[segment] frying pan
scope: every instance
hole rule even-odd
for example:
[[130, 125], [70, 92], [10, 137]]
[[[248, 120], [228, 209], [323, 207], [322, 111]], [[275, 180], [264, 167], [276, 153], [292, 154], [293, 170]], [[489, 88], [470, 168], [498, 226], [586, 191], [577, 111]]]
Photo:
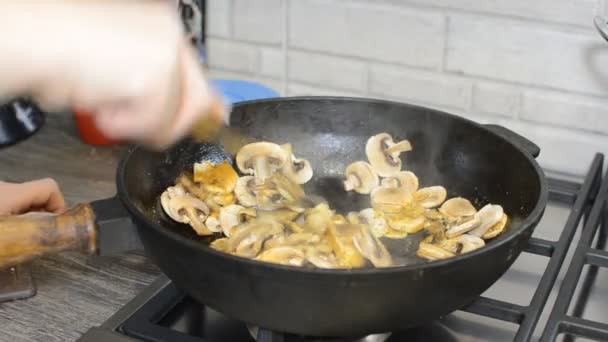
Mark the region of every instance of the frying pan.
[[547, 199], [547, 190], [543, 173], [534, 158], [540, 153], [537, 145], [500, 126], [481, 125], [458, 116], [414, 105], [370, 99], [326, 97], [299, 97], [263, 100], [239, 103], [233, 109], [231, 124], [255, 139], [293, 144], [295, 154], [311, 161], [315, 176], [305, 187], [306, 192], [323, 196], [339, 213], [369, 207], [369, 196], [343, 192], [342, 188], [343, 170], [352, 161], [363, 160], [366, 140], [373, 134], [388, 132], [398, 139], [408, 138], [414, 150], [402, 156], [404, 167], [418, 175], [421, 186], [442, 185], [448, 189], [448, 197], [461, 196], [471, 199], [479, 207], [489, 202], [502, 205], [512, 219], [509, 230], [478, 250], [446, 260], [427, 262], [414, 257], [422, 232], [402, 240], [386, 241], [392, 253], [404, 266], [375, 269], [331, 270], [300, 268], [259, 262], [226, 254], [212, 249], [188, 227], [166, 219], [157, 204], [160, 193], [174, 182], [177, 176], [202, 159], [217, 162], [233, 159], [220, 146], [195, 143], [185, 140], [163, 152], [153, 152], [137, 147], [132, 148], [122, 160], [117, 173], [118, 198], [81, 205], [65, 215], [46, 217], [8, 217], [0, 221], [0, 263], [24, 261], [36, 255], [68, 249], [89, 251], [124, 248], [130, 246], [129, 228], [133, 222], [146, 252], [175, 284], [197, 300], [225, 314], [245, 322], [277, 331], [314, 336], [353, 336], [399, 330], [437, 319], [470, 303], [503, 275], [522, 251], [544, 211]]

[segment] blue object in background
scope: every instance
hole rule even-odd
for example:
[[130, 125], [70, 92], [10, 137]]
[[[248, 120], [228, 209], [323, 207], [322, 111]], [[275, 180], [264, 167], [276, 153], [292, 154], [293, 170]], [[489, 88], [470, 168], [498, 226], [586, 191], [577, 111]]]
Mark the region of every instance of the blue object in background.
[[212, 86], [217, 92], [223, 96], [225, 100], [232, 104], [239, 102], [245, 101], [262, 99], [279, 97], [279, 93], [274, 90], [258, 83], [247, 81], [223, 79], [210, 80]]

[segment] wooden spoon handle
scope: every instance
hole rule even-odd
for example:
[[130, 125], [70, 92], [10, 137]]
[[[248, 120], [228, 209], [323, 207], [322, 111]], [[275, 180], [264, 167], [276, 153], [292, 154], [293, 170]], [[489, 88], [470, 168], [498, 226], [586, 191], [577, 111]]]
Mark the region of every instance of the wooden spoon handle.
[[90, 254], [96, 251], [96, 229], [94, 212], [89, 204], [79, 204], [65, 213], [60, 215], [41, 213], [33, 213], [16, 216], [0, 216], [0, 269], [25, 262], [40, 256], [70, 250], [79, 251]]

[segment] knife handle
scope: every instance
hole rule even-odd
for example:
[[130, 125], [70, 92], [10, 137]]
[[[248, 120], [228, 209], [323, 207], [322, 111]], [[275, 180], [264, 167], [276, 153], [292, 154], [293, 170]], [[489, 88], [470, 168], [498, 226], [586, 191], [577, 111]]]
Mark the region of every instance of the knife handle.
[[70, 250], [93, 254], [96, 249], [96, 229], [94, 212], [89, 204], [79, 204], [63, 214], [58, 215], [45, 213], [31, 213], [15, 216], [0, 216], [0, 269], [22, 263], [41, 256]]

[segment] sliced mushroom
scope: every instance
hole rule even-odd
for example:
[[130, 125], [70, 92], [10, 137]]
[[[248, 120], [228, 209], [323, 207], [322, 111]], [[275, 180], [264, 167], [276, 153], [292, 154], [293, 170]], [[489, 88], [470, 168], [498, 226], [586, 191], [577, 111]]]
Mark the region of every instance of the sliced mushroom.
[[255, 177], [251, 176], [243, 176], [238, 179], [234, 190], [234, 194], [235, 194], [239, 204], [246, 207], [252, 207], [257, 204], [256, 200], [256, 196], [254, 192], [255, 184]]
[[342, 215], [338, 214], [333, 216], [332, 221], [335, 224], [344, 224], [348, 223], [347, 219]]
[[287, 159], [286, 153], [279, 145], [268, 142], [257, 142], [243, 146], [238, 152], [236, 158], [237, 165], [240, 171], [245, 174], [254, 175], [255, 178], [261, 181], [264, 181], [272, 176], [276, 170], [282, 169]]
[[361, 223], [361, 219], [358, 212], [349, 212], [347, 215], [346, 220], [347, 218], [347, 223], [355, 224], [359, 224]]
[[321, 203], [312, 209], [308, 211], [305, 217], [304, 227], [308, 230], [318, 234], [324, 234], [329, 226], [333, 225], [333, 218], [332, 220], [334, 214], [326, 203]]
[[441, 186], [433, 186], [429, 187], [422, 188], [415, 192], [414, 197], [415, 201], [421, 205], [426, 208], [434, 208], [442, 204], [445, 200], [447, 196], [447, 192], [445, 188]]
[[295, 220], [300, 214], [297, 212], [292, 211], [288, 209], [278, 209], [276, 210], [269, 210], [271, 211], [263, 210], [259, 210], [257, 213], [257, 217], [259, 222], [265, 222], [269, 221], [276, 222], [283, 224]]
[[385, 219], [380, 212], [371, 208], [367, 208], [359, 212], [359, 217], [364, 221], [362, 222], [366, 224], [370, 227], [371, 231], [375, 237], [381, 237], [385, 235], [389, 227]]
[[334, 269], [339, 268], [338, 262], [334, 254], [330, 253], [324, 253], [320, 252], [317, 248], [313, 247], [306, 249], [306, 260], [313, 265], [319, 268], [328, 269]]
[[411, 217], [403, 215], [387, 215], [388, 224], [393, 230], [404, 231], [409, 234], [413, 234], [423, 229], [425, 224], [426, 219], [423, 215], [416, 217]]
[[401, 211], [408, 204], [412, 202], [412, 195], [406, 191], [400, 188], [392, 188], [380, 187], [371, 192], [371, 203], [373, 208], [385, 213], [397, 213]]
[[353, 237], [353, 243], [357, 250], [376, 267], [387, 267], [393, 265], [392, 257], [384, 245], [374, 236], [369, 228], [364, 225], [359, 225], [359, 231]]
[[504, 213], [503, 208], [499, 205], [488, 204], [478, 211], [475, 216], [480, 220], [480, 225], [469, 233], [470, 234], [479, 237], [483, 236], [487, 231], [495, 225], [500, 222], [503, 217]]
[[[209, 209], [203, 201], [188, 194], [175, 196], [164, 203], [168, 208], [163, 207], [169, 216], [174, 215], [179, 218], [178, 222], [187, 223], [195, 230], [198, 235], [210, 235], [214, 233], [205, 226], [204, 221], [209, 213]], [[161, 196], [161, 205], [162, 203], [162, 194]]]
[[236, 231], [229, 239], [226, 246], [227, 250], [233, 252], [237, 255], [252, 258], [258, 254], [264, 242], [272, 236], [282, 232], [282, 226], [279, 224], [269, 222], [264, 224], [250, 224]]
[[443, 224], [437, 221], [426, 221], [424, 229], [430, 234], [424, 239], [429, 238], [428, 242], [433, 243], [441, 242], [447, 239], [447, 237]]
[[407, 171], [401, 171], [390, 177], [382, 179], [381, 185], [384, 187], [389, 187], [402, 188], [406, 189], [409, 193], [414, 194], [418, 190], [419, 186], [419, 182], [417, 176], [413, 172]]
[[208, 193], [204, 191], [202, 187], [193, 182], [186, 174], [181, 174], [178, 178], [176, 183], [184, 188], [187, 192], [204, 201], [205, 201], [208, 196]]
[[457, 256], [453, 253], [433, 244], [428, 243], [424, 242], [420, 242], [418, 249], [416, 253], [419, 257], [433, 261], [436, 260], [451, 258]]
[[271, 187], [276, 189], [283, 198], [285, 199], [286, 203], [293, 203], [303, 198], [305, 195], [304, 191], [300, 185], [292, 181], [286, 176], [282, 174], [275, 174], [268, 181], [272, 183]]
[[178, 196], [182, 196], [187, 195], [183, 187], [179, 185], [175, 185], [177, 186], [169, 187], [161, 194], [160, 199], [161, 205], [164, 211], [169, 217], [175, 221], [182, 223], [187, 223], [188, 218], [184, 216], [177, 213], [172, 205], [170, 205], [170, 201], [174, 198]]
[[425, 216], [427, 219], [436, 221], [443, 220], [444, 218], [444, 217], [438, 210], [434, 209], [427, 209], [425, 212]]
[[223, 232], [222, 231], [222, 227], [221, 229], [219, 218], [219, 214], [218, 212], [214, 212], [212, 211], [209, 215], [205, 221], [205, 226], [211, 231], [215, 233]]
[[255, 259], [261, 261], [285, 265], [298, 266], [302, 266], [306, 258], [304, 252], [297, 248], [290, 246], [281, 246], [269, 249], [268, 249], [260, 253]]
[[439, 209], [439, 212], [444, 215], [451, 218], [457, 218], [471, 216], [475, 215], [477, 211], [470, 201], [464, 198], [460, 197], [455, 197], [457, 198], [452, 198], [444, 202]]
[[362, 161], [357, 161], [347, 166], [345, 173], [346, 180], [344, 182], [344, 187], [346, 191], [354, 191], [361, 194], [369, 194], [378, 186], [379, 180], [378, 175], [369, 163]]
[[319, 243], [321, 239], [319, 235], [311, 233], [305, 232], [300, 233], [294, 233], [287, 235], [280, 235], [268, 240], [264, 245], [265, 248], [273, 248], [281, 246], [294, 246], [314, 244]]
[[229, 206], [221, 208], [219, 215], [219, 221], [221, 228], [221, 230], [225, 236], [229, 237], [232, 235], [234, 227], [244, 222], [246, 216], [256, 217], [256, 213], [254, 209], [250, 208], [246, 208], [242, 206], [238, 205], [229, 205]]
[[231, 193], [224, 193], [220, 194], [216, 194], [211, 196], [213, 199], [214, 203], [215, 203], [220, 206], [228, 206], [233, 204], [237, 201], [236, 200], [235, 196]]
[[313, 175], [313, 171], [310, 163], [308, 160], [296, 158], [293, 153], [291, 144], [285, 144], [280, 146], [285, 152], [287, 156], [287, 160], [282, 169], [283, 174], [287, 176], [290, 180], [298, 184], [303, 184], [307, 182], [311, 179]]
[[392, 239], [402, 239], [408, 236], [408, 233], [405, 231], [401, 231], [393, 229], [389, 227], [389, 228], [385, 234], [384, 237]]
[[483, 239], [491, 239], [497, 236], [503, 232], [507, 224], [508, 220], [508, 216], [504, 213], [500, 221], [485, 232], [482, 236]]
[[332, 247], [340, 266], [344, 268], [354, 268], [361, 267], [365, 264], [365, 260], [361, 253], [357, 249], [354, 245], [353, 240], [354, 236], [360, 230], [359, 225], [346, 224], [344, 225], [330, 225], [327, 230], [326, 235], [328, 241]]
[[468, 234], [464, 234], [459, 236], [456, 238], [460, 243], [462, 243], [463, 248], [462, 246], [461, 254], [467, 253], [485, 246], [485, 241], [481, 238]]
[[395, 143], [389, 133], [380, 133], [368, 139], [366, 146], [366, 154], [370, 163], [381, 177], [388, 177], [392, 176], [400, 171], [402, 166], [402, 162], [400, 158], [400, 153], [412, 150], [412, 147], [409, 141], [405, 140]]
[[227, 250], [226, 248], [228, 239], [226, 238], [219, 238], [210, 243], [210, 247], [220, 251], [227, 252]]
[[219, 163], [215, 165], [208, 161], [202, 161], [204, 162], [194, 164], [193, 173], [193, 178], [195, 182], [201, 183], [205, 190], [212, 193], [229, 193], [234, 190], [238, 177], [237, 173], [231, 165], [226, 161]]
[[448, 238], [452, 238], [471, 231], [476, 228], [480, 226], [481, 222], [480, 218], [476, 216], [475, 216], [470, 219], [449, 229], [446, 231], [446, 235]]

